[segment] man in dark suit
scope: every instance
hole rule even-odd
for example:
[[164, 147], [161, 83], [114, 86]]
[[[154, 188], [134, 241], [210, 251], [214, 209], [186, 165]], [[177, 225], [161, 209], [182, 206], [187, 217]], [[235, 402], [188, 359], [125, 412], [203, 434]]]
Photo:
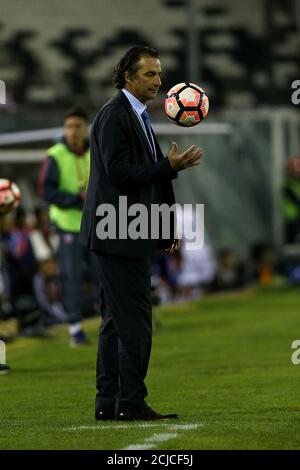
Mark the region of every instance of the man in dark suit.
[[[151, 205], [165, 203], [171, 206], [175, 201], [171, 180], [177, 176], [177, 172], [198, 164], [203, 151], [193, 145], [183, 153], [179, 153], [175, 142], [165, 159], [151, 127], [145, 103], [155, 98], [161, 84], [161, 67], [156, 50], [143, 46], [135, 46], [127, 51], [114, 72], [114, 84], [120, 91], [118, 95], [106, 103], [97, 114], [91, 130], [91, 164], [89, 184], [82, 218], [80, 240], [95, 253], [99, 273], [102, 320], [100, 330], [97, 371], [96, 420], [114, 419], [121, 420], [154, 420], [178, 417], [174, 415], [162, 415], [151, 409], [145, 402], [147, 391], [144, 381], [147, 371], [150, 356], [152, 332], [152, 312], [150, 286], [150, 272], [151, 258], [156, 248], [164, 248], [172, 252], [179, 247], [173, 232], [168, 240], [152, 239], [150, 224], [147, 237], [129, 236], [124, 231], [124, 211], [138, 203], [143, 205], [150, 215]], [[100, 222], [111, 207], [117, 224], [107, 216], [106, 225]], [[128, 217], [125, 229], [129, 228], [132, 218]], [[126, 196], [126, 207], [123, 202]]]

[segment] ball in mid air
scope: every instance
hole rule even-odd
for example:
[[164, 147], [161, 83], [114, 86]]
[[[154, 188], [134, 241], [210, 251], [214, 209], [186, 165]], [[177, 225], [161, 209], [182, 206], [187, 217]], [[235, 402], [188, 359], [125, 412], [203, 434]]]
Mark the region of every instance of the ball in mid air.
[[164, 104], [164, 110], [167, 117], [174, 123], [180, 126], [189, 127], [197, 125], [207, 116], [209, 108], [209, 100], [204, 90], [200, 87], [192, 83], [184, 82], [186, 83], [180, 83], [172, 87], [168, 92]]
[[0, 179], [0, 215], [4, 215], [8, 213], [19, 205], [21, 197], [20, 189], [17, 184], [7, 179]]

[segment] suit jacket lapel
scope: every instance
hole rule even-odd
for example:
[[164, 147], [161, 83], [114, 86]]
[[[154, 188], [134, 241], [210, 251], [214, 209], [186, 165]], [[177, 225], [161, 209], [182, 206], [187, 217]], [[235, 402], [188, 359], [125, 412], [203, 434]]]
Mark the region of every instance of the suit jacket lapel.
[[162, 152], [158, 142], [156, 138], [155, 134], [152, 129], [153, 139], [154, 137], [154, 142], [156, 147], [156, 151], [157, 161], [163, 160], [164, 156]]
[[154, 161], [154, 158], [151, 146], [150, 145], [143, 129], [139, 120], [131, 106], [125, 95], [120, 90], [119, 97], [125, 105], [130, 115], [132, 122], [137, 133], [139, 135], [143, 142], [145, 146], [149, 156], [150, 157], [152, 162]]

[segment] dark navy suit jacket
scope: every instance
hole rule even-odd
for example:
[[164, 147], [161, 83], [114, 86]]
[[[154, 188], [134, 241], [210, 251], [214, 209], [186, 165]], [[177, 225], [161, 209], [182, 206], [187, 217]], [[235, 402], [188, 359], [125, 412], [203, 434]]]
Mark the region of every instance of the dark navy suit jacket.
[[[149, 235], [148, 239], [119, 239], [117, 223], [117, 239], [101, 239], [97, 236], [96, 229], [101, 217], [96, 215], [97, 208], [100, 204], [109, 203], [115, 207], [117, 222], [119, 216], [119, 196], [127, 196], [128, 207], [135, 203], [141, 203], [145, 205], [150, 213], [151, 205], [165, 203], [171, 206], [175, 201], [174, 194], [171, 180], [178, 175], [172, 168], [168, 159], [164, 157], [154, 135], [158, 162], [155, 162], [147, 138], [135, 113], [125, 95], [121, 91], [117, 96], [108, 101], [100, 110], [96, 116], [92, 126], [90, 139], [91, 157], [90, 177], [83, 212], [80, 235], [80, 242], [93, 251], [119, 256], [140, 257], [151, 255], [156, 248], [166, 248], [170, 246], [176, 236], [172, 232], [169, 240], [159, 240], [151, 239], [151, 223], [147, 224]], [[128, 218], [128, 224], [136, 217]]]

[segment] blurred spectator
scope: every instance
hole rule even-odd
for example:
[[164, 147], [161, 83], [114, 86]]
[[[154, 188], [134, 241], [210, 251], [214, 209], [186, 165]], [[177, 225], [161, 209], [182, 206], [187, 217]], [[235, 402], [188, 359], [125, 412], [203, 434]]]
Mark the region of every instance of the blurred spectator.
[[30, 239], [25, 210], [21, 207], [15, 211], [13, 227], [11, 228], [8, 242], [9, 254], [9, 258], [11, 262], [11, 268], [10, 272], [12, 297], [16, 298], [23, 294], [26, 295], [31, 295], [33, 292], [32, 280], [37, 268], [36, 261]]
[[30, 238], [35, 257], [38, 262], [49, 259], [53, 258], [56, 254], [58, 250], [59, 244], [59, 240], [57, 234], [55, 234], [51, 228], [48, 209], [42, 206], [35, 207], [35, 218], [36, 222], [34, 228], [30, 232]]
[[250, 263], [250, 280], [258, 281], [260, 285], [265, 286], [270, 285], [272, 281], [273, 274], [274, 268], [273, 251], [272, 246], [268, 243], [263, 242], [253, 245], [250, 251], [251, 256]]
[[39, 181], [39, 193], [50, 206], [50, 216], [51, 222], [56, 229], [59, 236], [59, 263], [62, 280], [63, 296], [63, 303], [69, 319], [70, 346], [79, 346], [87, 343], [87, 339], [83, 331], [81, 323], [82, 317], [82, 294], [83, 264], [84, 258], [92, 258], [87, 249], [80, 245], [78, 239], [80, 228], [83, 204], [85, 199], [87, 183], [89, 178], [90, 154], [88, 139], [88, 122], [86, 113], [81, 109], [72, 109], [66, 113], [64, 120], [64, 135], [62, 141], [54, 145], [48, 150], [46, 159], [41, 169]]
[[185, 241], [183, 239], [180, 252], [181, 256], [180, 269], [177, 276], [177, 288], [180, 290], [179, 295], [187, 298], [201, 295], [203, 288], [209, 284], [215, 276], [216, 270], [216, 264], [212, 250], [207, 241], [200, 250], [188, 250]]
[[[203, 221], [201, 215], [195, 209], [195, 207], [185, 206], [177, 210], [177, 226], [178, 232], [182, 237], [180, 249], [172, 255], [168, 254], [163, 254], [157, 257], [153, 265], [153, 275], [160, 278], [159, 288], [156, 289], [162, 302], [187, 300], [201, 295], [205, 286], [209, 284], [215, 275], [216, 269], [216, 264], [213, 252], [209, 243], [207, 234], [204, 234]], [[202, 248], [195, 250], [195, 245], [191, 250], [192, 238], [201, 244], [202, 235], [205, 240]]]
[[12, 225], [11, 213], [4, 216], [0, 216], [0, 318], [6, 318], [11, 314], [12, 308], [10, 301], [10, 290], [9, 267], [7, 262], [8, 244], [9, 238]]
[[192, 298], [199, 297], [212, 280], [216, 272], [216, 263], [211, 248], [209, 244], [205, 244], [202, 249], [192, 251], [187, 249], [185, 241], [183, 239], [180, 249], [172, 255], [168, 254], [162, 254], [155, 260], [152, 270], [152, 279], [156, 286], [155, 292], [163, 302], [188, 300]]
[[39, 264], [39, 268], [34, 278], [34, 290], [37, 301], [42, 313], [43, 323], [46, 327], [56, 323], [66, 323], [68, 319], [67, 314], [64, 309], [62, 301], [62, 296], [60, 280], [57, 263], [55, 259], [52, 258], [43, 260]]
[[228, 248], [224, 248], [219, 252], [218, 257], [218, 262], [217, 271], [215, 276], [210, 285], [210, 291], [220, 291], [234, 289], [242, 287], [246, 284], [246, 276], [245, 267], [244, 263], [240, 262], [237, 255], [234, 250]]
[[300, 242], [300, 157], [289, 159], [286, 166], [286, 177], [283, 192], [283, 211], [285, 223], [285, 243], [293, 243]]
[[30, 240], [25, 210], [21, 206], [12, 215], [10, 214], [2, 219], [2, 277], [4, 280], [4, 301], [2, 305], [2, 310], [6, 317], [13, 316], [17, 318], [18, 324], [19, 334], [34, 336], [40, 336], [44, 334], [43, 328], [40, 323], [40, 313], [37, 307], [33, 290], [33, 277], [37, 268], [36, 262]]
[[[204, 220], [202, 220], [201, 214], [193, 207], [185, 206], [183, 210], [177, 211], [177, 226], [182, 236], [180, 249], [175, 256], [166, 258], [166, 265], [167, 275], [176, 291], [175, 296], [177, 300], [186, 300], [190, 298], [194, 298], [201, 295], [203, 291], [203, 287], [211, 282], [215, 274], [216, 269], [216, 265], [213, 253], [210, 246], [207, 234], [204, 234]], [[191, 248], [190, 244], [193, 237], [200, 243], [202, 234], [204, 240], [202, 248], [196, 250]]]

